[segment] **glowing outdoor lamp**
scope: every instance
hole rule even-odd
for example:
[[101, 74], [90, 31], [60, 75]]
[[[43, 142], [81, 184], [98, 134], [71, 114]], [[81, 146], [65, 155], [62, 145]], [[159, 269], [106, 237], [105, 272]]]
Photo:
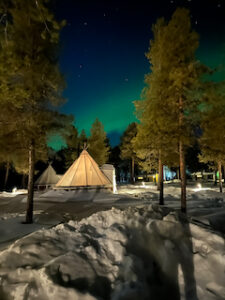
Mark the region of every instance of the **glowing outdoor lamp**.
[[202, 187], [201, 183], [198, 183], [197, 186], [198, 189], [201, 189]]
[[17, 191], [17, 187], [15, 187], [12, 189], [12, 193], [16, 193]]

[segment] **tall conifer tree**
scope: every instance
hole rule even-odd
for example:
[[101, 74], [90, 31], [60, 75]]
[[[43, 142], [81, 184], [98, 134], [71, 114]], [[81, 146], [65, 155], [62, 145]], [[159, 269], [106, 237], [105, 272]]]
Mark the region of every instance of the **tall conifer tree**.
[[138, 133], [135, 141], [137, 154], [142, 161], [144, 157], [147, 163], [150, 167], [155, 169], [155, 163], [158, 162], [158, 171], [159, 175], [158, 179], [159, 199], [159, 204], [164, 204], [163, 189], [163, 165], [176, 159], [176, 141], [173, 136], [173, 129], [172, 125], [173, 121], [172, 117], [168, 112], [170, 102], [169, 99], [170, 94], [169, 91], [170, 82], [168, 76], [168, 71], [166, 63], [164, 42], [166, 38], [166, 23], [164, 19], [159, 19], [153, 27], [153, 31], [154, 39], [150, 41], [150, 45], [149, 50], [146, 54], [151, 66], [151, 72], [145, 76], [145, 80], [146, 86], [143, 91], [142, 96], [144, 101], [139, 101], [135, 102], [137, 115], [141, 122], [138, 127]]
[[[21, 0], [8, 1], [9, 5], [5, 10], [6, 20], [3, 25], [7, 29], [7, 33], [4, 44], [1, 49], [0, 60], [4, 58], [3, 65], [6, 71], [4, 84], [1, 87], [7, 96], [3, 104], [7, 114], [13, 116], [7, 124], [6, 122], [8, 132], [12, 132], [16, 136], [18, 145], [28, 150], [29, 156], [28, 200], [26, 222], [31, 224], [33, 215], [33, 182], [35, 155], [36, 149], [41, 148], [46, 144], [48, 137], [51, 131], [62, 126], [64, 121], [67, 122], [66, 118], [51, 109], [53, 105], [57, 105], [63, 102], [61, 95], [64, 86], [64, 82], [59, 70], [57, 62], [58, 56], [58, 49], [59, 33], [64, 23], [60, 23], [55, 20], [53, 15], [47, 7], [45, 0], [29, 1]], [[0, 70], [0, 78], [4, 71], [2, 66]]]
[[197, 33], [192, 30], [190, 17], [188, 9], [178, 8], [173, 15], [170, 22], [167, 25], [165, 42], [166, 58], [166, 63], [168, 67], [168, 75], [170, 82], [170, 114], [173, 115], [174, 121], [172, 124], [174, 125], [174, 137], [177, 138], [179, 147], [179, 160], [181, 183], [181, 211], [186, 213], [186, 178], [185, 151], [186, 147], [191, 144], [191, 139], [193, 135], [193, 121], [195, 121], [195, 115], [197, 112], [197, 108], [199, 101], [194, 92], [199, 85], [199, 80], [202, 69], [194, 56], [199, 44], [199, 38]]
[[161, 18], [153, 28], [154, 35], [154, 39], [150, 44], [150, 51], [146, 54], [151, 64], [152, 73], [146, 76], [146, 81], [149, 86], [145, 92], [146, 101], [142, 107], [141, 124], [150, 137], [149, 143], [153, 146], [153, 150], [158, 148], [159, 154], [159, 160], [166, 162], [171, 160], [170, 155], [170, 148], [174, 154], [178, 148], [181, 179], [181, 210], [186, 213], [186, 181], [185, 150], [186, 146], [190, 145], [193, 132], [193, 122], [197, 109], [197, 105], [199, 100], [195, 95], [194, 91], [198, 86], [201, 69], [195, 58], [195, 52], [198, 46], [198, 34], [191, 29], [191, 25], [189, 11], [183, 8], [178, 8], [172, 16], [171, 20], [167, 23]]
[[105, 133], [103, 125], [98, 119], [96, 119], [91, 128], [91, 134], [89, 138], [88, 139], [88, 150], [90, 154], [94, 159], [100, 166], [107, 162], [109, 155], [109, 148], [107, 145], [106, 133]]
[[134, 175], [135, 162], [137, 159], [137, 157], [134, 148], [133, 139], [136, 137], [137, 133], [137, 125], [134, 121], [133, 123], [129, 124], [123, 135], [121, 139], [121, 145], [120, 147], [121, 153], [120, 155], [121, 159], [126, 159], [130, 160], [130, 171], [131, 169], [130, 176], [130, 181], [133, 182], [135, 181], [135, 173]]

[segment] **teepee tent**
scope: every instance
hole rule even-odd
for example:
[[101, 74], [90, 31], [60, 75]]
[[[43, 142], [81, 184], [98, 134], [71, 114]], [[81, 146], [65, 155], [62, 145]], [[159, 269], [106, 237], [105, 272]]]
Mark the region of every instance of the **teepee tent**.
[[50, 163], [49, 166], [47, 168], [40, 176], [36, 181], [35, 184], [36, 187], [37, 185], [37, 188], [47, 188], [55, 185], [59, 180], [61, 176], [56, 174], [56, 173]]
[[98, 187], [111, 186], [111, 184], [109, 180], [103, 173], [99, 168], [97, 164], [94, 160], [89, 154], [86, 150], [83, 150], [79, 157], [71, 166], [67, 171], [62, 177], [56, 185], [56, 188], [64, 188], [89, 187]]

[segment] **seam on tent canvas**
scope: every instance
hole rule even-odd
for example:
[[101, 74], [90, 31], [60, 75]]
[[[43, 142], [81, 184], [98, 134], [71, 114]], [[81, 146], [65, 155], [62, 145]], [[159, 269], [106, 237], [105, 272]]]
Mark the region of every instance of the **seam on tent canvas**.
[[[98, 173], [98, 170], [96, 170], [95, 165], [96, 163], [91, 156], [89, 154], [89, 160], [91, 160], [92, 163], [96, 173], [97, 173], [97, 175], [99, 178], [101, 183], [104, 184], [105, 184], [101, 178]], [[93, 163], [92, 161], [93, 160]]]
[[51, 169], [50, 171], [50, 164], [47, 169], [47, 176], [46, 183], [51, 183], [51, 178], [50, 173]]
[[77, 165], [77, 167], [72, 178], [70, 184], [71, 182], [70, 186], [72, 186], [72, 183], [78, 169], [81, 161], [81, 156], [78, 158], [79, 162]]
[[[107, 184], [111, 184], [108, 178], [101, 169], [102, 168], [98, 167], [99, 173], [100, 171], [102, 178], [103, 176], [106, 181], [107, 182], [109, 183]], [[91, 156], [89, 157], [95, 162], [93, 163], [97, 164]], [[106, 185], [107, 183], [102, 183]]]
[[69, 173], [73, 167], [73, 166], [76, 162], [78, 159], [76, 159], [73, 163], [68, 169], [62, 177], [58, 182], [56, 186], [60, 186], [61, 185], [61, 181], [62, 183], [64, 179], [64, 175], [65, 177], [66, 173]]
[[88, 181], [87, 172], [86, 163], [86, 159], [84, 159], [85, 172], [86, 178], [86, 185], [88, 185]]

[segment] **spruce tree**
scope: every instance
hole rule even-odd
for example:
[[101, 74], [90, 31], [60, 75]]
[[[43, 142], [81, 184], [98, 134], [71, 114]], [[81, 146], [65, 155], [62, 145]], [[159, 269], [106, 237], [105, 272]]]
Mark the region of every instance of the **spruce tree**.
[[84, 129], [83, 128], [78, 138], [78, 154], [79, 156], [81, 152], [87, 145], [87, 143], [88, 139]]
[[89, 138], [88, 139], [88, 150], [90, 154], [98, 164], [100, 166], [107, 162], [109, 155], [109, 148], [107, 145], [106, 134], [104, 130], [103, 124], [97, 119], [96, 119], [91, 128], [91, 134]]
[[67, 146], [65, 154], [66, 164], [68, 167], [76, 160], [79, 155], [79, 141], [78, 132], [75, 126], [73, 125], [71, 125], [69, 129], [66, 133], [64, 139], [65, 137], [66, 144]]
[[150, 133], [151, 131], [146, 130], [146, 126], [144, 129], [144, 124], [143, 123], [137, 125], [137, 133], [136, 137], [132, 140], [133, 148], [137, 158], [137, 162], [142, 171], [149, 173], [153, 172], [156, 173], [158, 169], [158, 148], [155, 148], [151, 142], [153, 137], [149, 135], [149, 131]]
[[120, 155], [121, 159], [126, 159], [130, 160], [130, 171], [131, 169], [130, 176], [130, 180], [133, 184], [135, 181], [135, 173], [134, 175], [135, 162], [137, 159], [136, 155], [132, 141], [136, 136], [137, 132], [137, 125], [134, 121], [133, 123], [129, 124], [123, 135], [121, 139], [121, 143], [120, 147], [121, 153]]

